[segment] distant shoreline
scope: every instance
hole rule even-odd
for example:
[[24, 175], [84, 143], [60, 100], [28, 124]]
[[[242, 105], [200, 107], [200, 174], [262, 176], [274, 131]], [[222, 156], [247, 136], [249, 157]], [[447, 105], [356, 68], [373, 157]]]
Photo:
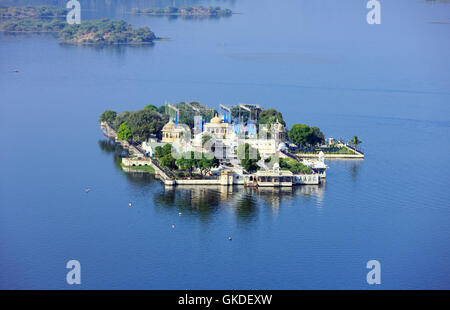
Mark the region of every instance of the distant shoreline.
[[81, 45], [97, 45], [101, 46], [116, 45], [152, 45], [153, 41], [159, 39], [148, 27], [133, 28], [132, 25], [124, 21], [110, 20], [105, 18], [97, 20], [88, 20], [84, 21], [80, 24], [68, 24], [63, 17], [62, 13], [67, 10], [51, 6], [23, 6], [21, 7], [0, 7], [0, 31], [4, 33], [20, 33], [27, 34], [48, 33], [57, 34], [60, 42], [64, 44]]

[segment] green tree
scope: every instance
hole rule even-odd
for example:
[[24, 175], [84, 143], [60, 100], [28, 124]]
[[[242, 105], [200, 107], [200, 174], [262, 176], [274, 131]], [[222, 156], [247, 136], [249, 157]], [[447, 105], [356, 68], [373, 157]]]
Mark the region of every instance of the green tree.
[[354, 145], [354, 149], [357, 150], [357, 146], [363, 142], [356, 136], [354, 136], [348, 143], [352, 145]]
[[292, 142], [300, 146], [315, 145], [322, 142], [325, 138], [323, 134], [318, 127], [310, 127], [304, 124], [294, 124], [290, 129], [288, 133], [289, 139]]
[[197, 162], [197, 166], [200, 170], [203, 177], [207, 172], [211, 170], [211, 168], [219, 166], [220, 163], [218, 159], [214, 157], [210, 159], [208, 159], [204, 157]]
[[165, 156], [171, 154], [172, 150], [172, 148], [171, 144], [168, 143], [163, 146], [164, 147], [158, 146], [155, 149], [155, 157], [159, 159], [160, 159]]
[[147, 140], [149, 136], [154, 135], [161, 136], [161, 131], [163, 127], [168, 121], [168, 115], [162, 115], [156, 111], [148, 110], [138, 110], [140, 111], [132, 112], [126, 111], [117, 116], [113, 123], [113, 128], [118, 128], [122, 123], [126, 122], [130, 128], [134, 140], [139, 141], [143, 141]]
[[158, 112], [158, 108], [154, 105], [150, 104], [148, 106], [147, 104], [144, 108], [144, 110], [153, 111], [154, 111]]
[[285, 126], [287, 125], [283, 119], [282, 113], [272, 108], [270, 109], [261, 111], [259, 114], [258, 119], [258, 123], [257, 121], [258, 129], [260, 124], [266, 124], [269, 126], [277, 121]]
[[99, 122], [106, 122], [110, 124], [113, 124], [117, 116], [117, 112], [109, 110], [106, 110], [100, 115]]
[[256, 164], [261, 158], [258, 150], [253, 149], [248, 143], [246, 143], [238, 147], [238, 157], [244, 169], [248, 172], [252, 172], [256, 171], [260, 167]]
[[312, 133], [308, 138], [308, 143], [312, 145], [315, 145], [321, 143], [325, 140], [325, 137], [318, 127], [311, 127], [312, 131]]
[[161, 114], [166, 114], [166, 109], [165, 105], [163, 105], [158, 108], [158, 112]]
[[312, 173], [312, 169], [309, 167], [293, 159], [289, 158], [279, 158], [279, 164], [281, 169], [290, 171], [293, 173], [297, 173], [308, 174]]
[[163, 155], [167, 155], [172, 153], [172, 145], [168, 143], [169, 144], [165, 144], [162, 148]]
[[195, 167], [196, 169], [197, 164], [197, 160], [194, 157], [194, 151], [193, 153], [192, 151], [187, 154], [184, 154], [184, 156], [176, 161], [176, 165], [177, 165], [179, 169], [186, 170], [188, 170], [190, 175], [191, 176], [192, 176], [192, 172]]
[[304, 124], [294, 124], [290, 129], [288, 133], [289, 140], [294, 143], [300, 146], [306, 146], [308, 143], [308, 138], [312, 133], [312, 129], [308, 126]]
[[131, 128], [134, 139], [138, 141], [145, 141], [150, 135], [155, 134], [159, 134], [166, 122], [161, 116], [158, 112], [154, 111], [146, 110], [141, 110], [131, 113], [129, 116], [127, 122]]
[[173, 157], [172, 154], [166, 154], [168, 155], [164, 155], [160, 160], [161, 164], [166, 167], [172, 169], [176, 169], [176, 161]]
[[155, 152], [154, 153], [156, 158], [160, 159], [163, 155], [162, 147], [161, 146], [157, 146], [155, 149]]
[[120, 140], [129, 140], [131, 137], [132, 136], [130, 127], [128, 126], [126, 122], [125, 122], [121, 124], [117, 133], [117, 139]]

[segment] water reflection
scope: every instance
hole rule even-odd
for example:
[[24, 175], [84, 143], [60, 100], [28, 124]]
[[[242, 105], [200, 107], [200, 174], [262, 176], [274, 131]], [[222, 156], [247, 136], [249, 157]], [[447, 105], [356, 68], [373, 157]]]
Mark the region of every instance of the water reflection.
[[126, 55], [128, 49], [138, 49], [144, 52], [151, 50], [154, 46], [154, 43], [144, 44], [143, 45], [137, 44], [115, 44], [111, 45], [99, 44], [92, 44], [80, 45], [64, 43], [60, 43], [61, 48], [68, 50], [74, 49], [78, 49], [82, 48], [91, 50], [99, 54], [103, 54], [103, 56], [118, 56], [122, 57]]
[[360, 166], [362, 162], [361, 160], [354, 160], [351, 165], [351, 176], [353, 181], [356, 181], [360, 167]]
[[235, 211], [237, 218], [243, 222], [247, 223], [251, 221], [257, 217], [259, 204], [252, 192], [244, 190], [241, 195], [236, 195], [237, 198], [235, 204], [233, 204], [235, 207]]
[[121, 163], [122, 161], [122, 156], [126, 155], [126, 150], [123, 149], [120, 144], [116, 144], [113, 139], [100, 139], [98, 142], [99, 147], [104, 153], [113, 155], [114, 167], [115, 165], [116, 169], [122, 171], [129, 182], [140, 188], [144, 188], [153, 182], [158, 182], [153, 174], [150, 174], [143, 171], [138, 171], [130, 169], [131, 168], [122, 167]]
[[107, 154], [114, 153], [118, 153], [118, 154], [122, 153], [122, 147], [118, 144], [115, 143], [113, 139], [100, 139], [98, 142], [98, 144], [101, 150]]
[[175, 209], [179, 212], [186, 211], [200, 215], [204, 219], [211, 217], [224, 207], [231, 208], [236, 215], [238, 219], [244, 222], [249, 222], [257, 217], [261, 207], [269, 205], [275, 215], [283, 203], [290, 200], [295, 201], [299, 196], [303, 199], [315, 199], [319, 205], [323, 199], [325, 185], [315, 186], [303, 186], [280, 188], [266, 188], [252, 189], [239, 186], [187, 186], [165, 187], [163, 191], [155, 194], [154, 199], [155, 205], [163, 207], [167, 209]]
[[180, 212], [199, 215], [200, 220], [206, 220], [212, 217], [217, 212], [221, 205], [221, 203], [225, 197], [220, 195], [220, 190], [216, 188], [193, 186], [180, 186], [176, 187], [165, 187], [164, 190], [154, 194], [153, 200], [157, 208], [162, 207], [166, 209], [174, 209]]

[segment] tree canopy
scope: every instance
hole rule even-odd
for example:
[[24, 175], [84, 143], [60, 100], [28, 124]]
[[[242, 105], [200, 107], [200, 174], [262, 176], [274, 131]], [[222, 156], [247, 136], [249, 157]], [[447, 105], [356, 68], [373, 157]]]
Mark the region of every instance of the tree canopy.
[[175, 162], [179, 169], [186, 170], [190, 171], [189, 172], [192, 176], [192, 170], [196, 168], [200, 170], [202, 176], [206, 175], [206, 172], [211, 170], [211, 168], [219, 166], [220, 164], [219, 160], [215, 157], [211, 158], [206, 158], [203, 153], [189, 152], [187, 154], [183, 154], [182, 158], [179, 159]]
[[192, 152], [189, 152], [188, 156], [184, 156], [176, 161], [176, 165], [177, 165], [179, 169], [189, 171], [189, 173], [192, 177], [192, 172], [197, 166], [197, 162], [195, 158], [194, 152], [190, 151]]
[[156, 158], [160, 159], [161, 158], [169, 154], [171, 154], [172, 150], [172, 148], [171, 144], [165, 144], [163, 147], [159, 146], [158, 145], [155, 149], [155, 154]]
[[200, 170], [202, 175], [205, 175], [206, 172], [211, 170], [211, 168], [216, 167], [218, 167], [220, 163], [218, 159], [216, 157], [210, 158], [205, 158], [205, 156], [204, 156], [197, 162], [197, 166]]
[[101, 115], [99, 119], [99, 122], [106, 122], [110, 124], [112, 124], [116, 118], [117, 116], [117, 112], [109, 110], [105, 110]]
[[244, 144], [239, 146], [238, 149], [238, 157], [244, 169], [248, 172], [253, 172], [257, 170], [258, 170], [259, 166], [258, 167], [257, 162], [261, 159], [260, 155], [259, 150], [253, 148], [247, 143]]
[[158, 112], [151, 110], [140, 110], [135, 112], [129, 112], [127, 111], [122, 113], [116, 117], [113, 123], [113, 128], [118, 128], [122, 123], [126, 122], [130, 128], [132, 133], [133, 139], [136, 141], [144, 141], [148, 139], [151, 135], [155, 135], [160, 136], [162, 128], [168, 121], [168, 115], [162, 115]]
[[293, 159], [289, 158], [279, 158], [279, 162], [280, 168], [284, 170], [288, 170], [294, 173], [311, 174], [313, 170], [309, 167]]
[[324, 140], [324, 135], [318, 127], [310, 127], [304, 124], [294, 124], [290, 129], [288, 133], [289, 139], [292, 142], [300, 146], [312, 145], [316, 145]]
[[166, 144], [162, 147], [158, 145], [155, 149], [155, 157], [159, 160], [162, 165], [168, 168], [172, 169], [176, 169], [177, 165], [176, 164], [176, 160], [172, 155], [172, 145], [170, 144]]
[[355, 150], [356, 150], [358, 145], [362, 143], [362, 141], [357, 137], [359, 136], [354, 136], [348, 143], [352, 145], [354, 145]]
[[168, 154], [160, 158], [160, 161], [162, 165], [168, 168], [172, 169], [176, 168], [176, 161], [172, 155], [173, 154]]
[[144, 108], [144, 110], [153, 111], [159, 112], [158, 111], [158, 107], [154, 106], [156, 105], [148, 104], [150, 105], [146, 105]]
[[66, 25], [59, 33], [59, 38], [66, 43], [89, 44], [107, 44], [137, 44], [150, 43], [157, 38], [154, 33], [146, 26], [134, 30], [130, 23], [128, 23], [122, 20], [118, 21], [110, 20], [105, 18], [98, 20], [87, 20], [80, 24]]
[[125, 122], [120, 125], [120, 126], [117, 133], [117, 139], [120, 140], [129, 140], [131, 137], [132, 136], [130, 127], [128, 126], [126, 122]]
[[278, 120], [279, 123], [283, 124], [283, 126], [287, 126], [284, 120], [283, 119], [282, 113], [272, 108], [269, 108], [271, 109], [261, 111], [259, 114], [258, 123], [257, 121], [258, 128], [260, 124], [265, 124], [269, 125], [274, 124]]

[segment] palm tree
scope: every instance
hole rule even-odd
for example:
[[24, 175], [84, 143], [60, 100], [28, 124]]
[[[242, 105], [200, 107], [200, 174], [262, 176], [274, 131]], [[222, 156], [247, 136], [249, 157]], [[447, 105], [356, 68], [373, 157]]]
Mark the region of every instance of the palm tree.
[[354, 145], [355, 152], [357, 149], [357, 145], [361, 144], [363, 142], [356, 136], [354, 136], [348, 143], [352, 145]]

